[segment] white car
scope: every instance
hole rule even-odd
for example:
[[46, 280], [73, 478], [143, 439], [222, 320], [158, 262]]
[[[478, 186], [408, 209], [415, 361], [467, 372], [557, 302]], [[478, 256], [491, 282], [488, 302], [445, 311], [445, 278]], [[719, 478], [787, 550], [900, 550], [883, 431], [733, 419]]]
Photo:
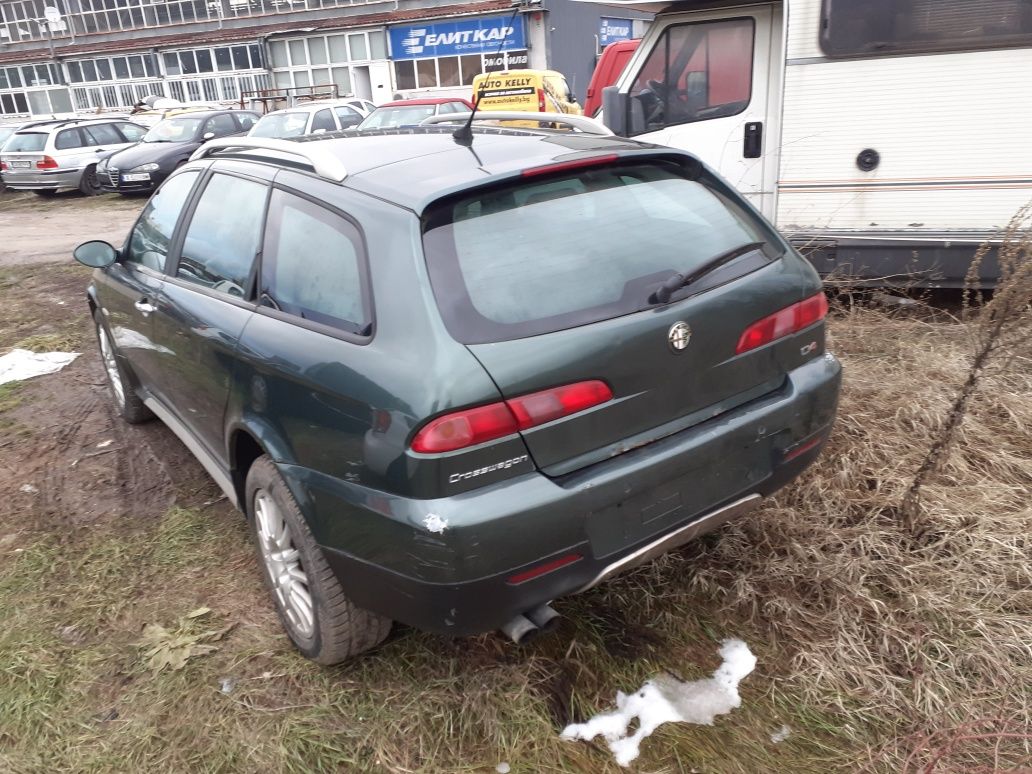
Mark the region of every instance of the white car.
[[334, 100], [330, 101], [315, 101], [272, 112], [262, 117], [249, 132], [249, 136], [272, 138], [290, 138], [308, 134], [319, 134], [357, 127], [364, 117], [363, 113], [346, 101]]

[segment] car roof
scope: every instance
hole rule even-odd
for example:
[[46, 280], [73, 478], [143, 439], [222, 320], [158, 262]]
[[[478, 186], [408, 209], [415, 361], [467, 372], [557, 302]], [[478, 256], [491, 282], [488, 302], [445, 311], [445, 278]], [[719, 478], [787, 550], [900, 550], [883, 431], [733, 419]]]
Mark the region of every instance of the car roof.
[[460, 97], [447, 97], [443, 98], [418, 98], [394, 101], [385, 103], [379, 106], [380, 108], [413, 105], [429, 105], [446, 104], [456, 102], [463, 103], [469, 106], [468, 101]]
[[100, 116], [69, 119], [55, 119], [33, 120], [21, 124], [18, 133], [48, 133], [75, 126], [90, 125], [106, 122], [132, 122], [129, 117], [118, 115]]
[[420, 213], [434, 200], [494, 178], [568, 159], [571, 154], [649, 150], [654, 149], [680, 156], [685, 153], [618, 137], [559, 131], [535, 131], [493, 127], [475, 127], [472, 148], [457, 143], [453, 136], [454, 126], [421, 126], [405, 128], [361, 131], [350, 130], [295, 138], [295, 142], [317, 142], [338, 158], [348, 171], [343, 186], [390, 201]]
[[279, 109], [268, 113], [261, 117], [284, 114], [290, 113], [310, 112], [316, 112], [321, 109], [336, 107], [352, 107], [351, 103], [355, 100], [337, 99], [332, 100], [322, 100], [306, 102], [291, 107]]

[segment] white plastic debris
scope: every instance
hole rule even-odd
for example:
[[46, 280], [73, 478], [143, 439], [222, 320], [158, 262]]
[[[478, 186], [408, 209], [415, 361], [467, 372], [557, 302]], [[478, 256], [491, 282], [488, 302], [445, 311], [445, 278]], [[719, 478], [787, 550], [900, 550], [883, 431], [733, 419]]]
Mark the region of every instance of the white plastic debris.
[[501, 762], [495, 767], [495, 771], [499, 774], [509, 774], [510, 770], [510, 765], [506, 762]]
[[[615, 711], [597, 715], [586, 723], [569, 725], [562, 732], [562, 739], [589, 741], [600, 735], [604, 736], [618, 764], [626, 767], [639, 756], [641, 741], [665, 722], [683, 722], [711, 726], [716, 716], [728, 713], [742, 704], [737, 684], [755, 668], [757, 660], [743, 641], [736, 639], [724, 640], [719, 651], [724, 661], [711, 677], [689, 682], [683, 682], [667, 675], [661, 675], [647, 682], [634, 694], [617, 693]], [[639, 726], [635, 733], [628, 735], [628, 727], [636, 717]]]
[[38, 487], [30, 483], [22, 485], [19, 489], [20, 492], [34, 494], [38, 493], [39, 491]]
[[786, 740], [791, 735], [791, 729], [786, 725], [782, 725], [780, 729], [770, 735], [771, 743], [778, 744]]
[[37, 353], [22, 349], [15, 349], [0, 358], [0, 384], [27, 379], [37, 376], [56, 372], [72, 362], [81, 353], [69, 353], [59, 352]]
[[432, 513], [427, 515], [423, 522], [428, 531], [439, 534], [444, 532], [444, 531], [447, 526], [447, 521], [437, 514]]
[[109, 439], [102, 442], [96, 444], [96, 448], [101, 449], [105, 448], [109, 446], [113, 443], [113, 439]]
[[237, 679], [233, 677], [225, 677], [220, 680], [220, 692], [227, 695], [233, 691], [237, 683]]

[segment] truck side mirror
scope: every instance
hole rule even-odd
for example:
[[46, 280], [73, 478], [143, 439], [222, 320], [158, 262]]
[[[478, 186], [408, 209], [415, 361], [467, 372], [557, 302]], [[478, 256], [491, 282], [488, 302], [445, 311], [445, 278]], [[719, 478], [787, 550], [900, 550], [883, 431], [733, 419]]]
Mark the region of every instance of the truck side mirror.
[[606, 86], [602, 91], [602, 105], [604, 123], [615, 134], [619, 136], [629, 136], [628, 117], [628, 102], [629, 98], [627, 94], [621, 94], [617, 85]]

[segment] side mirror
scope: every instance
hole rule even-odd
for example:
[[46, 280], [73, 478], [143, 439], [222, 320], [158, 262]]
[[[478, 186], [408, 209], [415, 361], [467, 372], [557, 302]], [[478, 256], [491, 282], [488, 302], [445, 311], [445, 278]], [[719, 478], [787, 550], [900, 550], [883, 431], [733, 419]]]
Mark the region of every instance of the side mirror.
[[214, 132], [207, 132], [203, 134], [202, 139], [205, 141], [212, 139], [216, 136]]
[[628, 114], [628, 95], [620, 93], [619, 86], [606, 86], [602, 91], [602, 110], [606, 125], [618, 136], [628, 136], [627, 118]]
[[114, 263], [118, 257], [118, 253], [112, 245], [101, 239], [80, 244], [73, 252], [73, 257], [82, 264], [94, 268], [104, 268]]

